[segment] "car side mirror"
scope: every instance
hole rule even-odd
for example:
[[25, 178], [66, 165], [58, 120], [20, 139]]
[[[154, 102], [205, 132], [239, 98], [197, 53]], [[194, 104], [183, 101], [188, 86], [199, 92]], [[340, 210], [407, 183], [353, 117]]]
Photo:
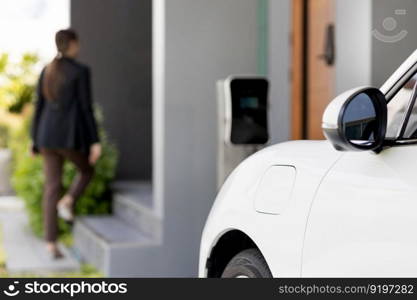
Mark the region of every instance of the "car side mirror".
[[324, 113], [322, 121], [322, 128], [325, 136], [332, 144], [336, 150], [343, 151], [356, 151], [377, 150], [381, 148], [386, 134], [387, 118], [387, 105], [385, 96], [379, 89], [369, 87], [365, 88], [359, 88], [348, 91], [335, 98], [327, 107]]

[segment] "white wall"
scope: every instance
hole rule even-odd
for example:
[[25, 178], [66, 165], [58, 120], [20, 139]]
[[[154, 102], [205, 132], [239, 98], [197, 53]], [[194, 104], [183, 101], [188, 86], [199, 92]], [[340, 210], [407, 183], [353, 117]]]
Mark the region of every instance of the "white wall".
[[372, 53], [371, 49], [372, 35], [372, 0], [336, 0], [336, 66], [336, 94], [339, 94], [349, 89], [360, 86], [367, 85], [371, 85], [371, 71]]
[[159, 44], [164, 46], [164, 51], [154, 49], [154, 65], [160, 66], [156, 70], [159, 83], [154, 83], [154, 119], [160, 121], [154, 122], [155, 149], [162, 151], [154, 157], [154, 183], [157, 199], [161, 204], [164, 214], [164, 253], [159, 262], [164, 265], [164, 276], [192, 276], [197, 274], [198, 255], [201, 232], [210, 208], [216, 195], [216, 81], [231, 74], [255, 74], [257, 70], [257, 0], [165, 0], [165, 15], [159, 21], [164, 26], [153, 33]]

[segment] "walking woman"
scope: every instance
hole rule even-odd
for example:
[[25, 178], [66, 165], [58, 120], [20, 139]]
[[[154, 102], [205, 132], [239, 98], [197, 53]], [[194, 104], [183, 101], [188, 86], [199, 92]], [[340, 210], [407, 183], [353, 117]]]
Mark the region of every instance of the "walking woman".
[[[40, 153], [43, 158], [45, 181], [43, 200], [44, 228], [48, 251], [53, 258], [59, 258], [63, 256], [57, 246], [57, 215], [69, 222], [73, 221], [73, 214], [74, 204], [87, 186], [93, 175], [94, 165], [102, 153], [92, 107], [90, 79], [90, 73], [88, 67], [76, 61], [80, 46], [77, 34], [73, 29], [57, 31], [55, 39], [58, 53], [55, 59], [46, 66], [40, 76], [37, 91], [37, 102], [32, 126], [33, 154]], [[64, 160], [70, 160], [77, 168], [78, 174], [68, 191], [63, 195], [61, 180]]]

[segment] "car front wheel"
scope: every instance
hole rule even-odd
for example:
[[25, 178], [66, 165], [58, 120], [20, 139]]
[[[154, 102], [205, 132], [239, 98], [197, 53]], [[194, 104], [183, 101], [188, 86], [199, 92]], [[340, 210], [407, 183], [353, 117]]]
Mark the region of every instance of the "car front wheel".
[[233, 257], [227, 265], [221, 277], [224, 278], [272, 278], [272, 275], [265, 260], [259, 250], [254, 248], [242, 251]]

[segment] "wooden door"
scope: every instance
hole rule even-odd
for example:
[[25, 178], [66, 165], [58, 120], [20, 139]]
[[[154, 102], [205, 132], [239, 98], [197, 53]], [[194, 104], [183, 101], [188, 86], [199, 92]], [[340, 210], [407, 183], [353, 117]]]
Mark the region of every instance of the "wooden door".
[[335, 50], [327, 47], [334, 47], [334, 41], [329, 40], [334, 38], [334, 27], [331, 29], [334, 24], [334, 0], [310, 0], [308, 4], [308, 27], [307, 32], [308, 36], [307, 79], [307, 139], [324, 139], [321, 127], [322, 115], [328, 103], [333, 99], [334, 95], [334, 62], [326, 61], [326, 52]]
[[293, 0], [293, 45], [292, 98], [292, 135], [293, 139], [324, 139], [321, 127], [321, 122], [323, 113], [327, 105], [334, 98], [335, 70], [334, 72], [335, 54], [334, 24], [335, 22], [335, 0]]

